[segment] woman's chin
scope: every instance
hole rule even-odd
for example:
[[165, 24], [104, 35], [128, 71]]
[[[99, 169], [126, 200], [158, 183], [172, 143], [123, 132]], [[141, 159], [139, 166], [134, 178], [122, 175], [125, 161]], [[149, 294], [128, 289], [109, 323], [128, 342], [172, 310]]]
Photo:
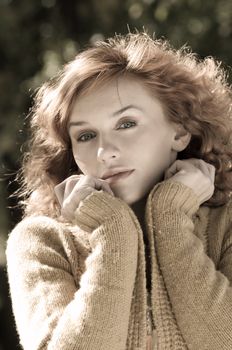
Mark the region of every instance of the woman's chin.
[[140, 194], [131, 193], [125, 194], [127, 193], [117, 193], [117, 191], [114, 191], [115, 196], [126, 202], [129, 206], [132, 206], [137, 203], [141, 200], [143, 199], [146, 194], [143, 193], [139, 195]]

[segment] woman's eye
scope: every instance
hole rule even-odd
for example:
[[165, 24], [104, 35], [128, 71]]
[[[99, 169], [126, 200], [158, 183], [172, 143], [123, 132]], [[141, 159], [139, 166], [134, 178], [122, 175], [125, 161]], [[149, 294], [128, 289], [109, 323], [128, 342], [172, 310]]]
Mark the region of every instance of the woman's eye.
[[120, 129], [125, 129], [130, 128], [136, 126], [136, 123], [133, 121], [127, 121], [123, 123], [122, 123], [119, 128]]
[[77, 141], [80, 142], [85, 142], [89, 141], [96, 136], [92, 133], [86, 133], [84, 134], [83, 134], [79, 137], [78, 137]]
[[[87, 132], [89, 133], [85, 133], [81, 135], [77, 138], [77, 142], [87, 142], [91, 140], [97, 136], [93, 133]], [[132, 121], [126, 121], [122, 123], [121, 123], [117, 129], [127, 129], [133, 127], [137, 125], [136, 122]]]

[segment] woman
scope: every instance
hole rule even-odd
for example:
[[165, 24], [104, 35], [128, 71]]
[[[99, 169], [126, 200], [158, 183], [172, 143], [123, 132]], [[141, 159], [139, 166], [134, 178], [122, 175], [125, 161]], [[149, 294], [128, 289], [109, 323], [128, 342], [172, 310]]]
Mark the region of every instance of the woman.
[[232, 272], [231, 187], [231, 90], [225, 80], [224, 73], [212, 59], [201, 61], [185, 50], [174, 51], [165, 41], [153, 40], [145, 33], [114, 37], [82, 52], [60, 72], [54, 80], [44, 85], [37, 94], [31, 121], [32, 134], [29, 151], [25, 156], [22, 171], [22, 194], [25, 199], [24, 204], [25, 216], [10, 235], [7, 248], [8, 274], [14, 314], [21, 344], [24, 349], [191, 349], [229, 349], [232, 345]]

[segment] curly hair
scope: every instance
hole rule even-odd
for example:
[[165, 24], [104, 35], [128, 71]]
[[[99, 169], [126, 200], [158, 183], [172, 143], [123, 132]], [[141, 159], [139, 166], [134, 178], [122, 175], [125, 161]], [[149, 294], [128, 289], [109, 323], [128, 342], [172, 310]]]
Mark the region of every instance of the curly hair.
[[178, 154], [177, 159], [196, 158], [202, 159], [216, 166], [215, 189], [214, 194], [206, 204], [210, 206], [219, 206], [228, 202], [232, 188], [232, 155], [231, 151], [232, 111], [232, 91], [227, 81], [226, 73], [220, 63], [209, 57], [201, 60], [186, 46], [176, 50], [165, 40], [152, 38], [146, 33], [130, 33], [124, 36], [118, 35], [105, 41], [101, 41], [79, 53], [74, 60], [64, 66], [56, 77], [42, 86], [36, 94], [34, 106], [29, 116], [31, 137], [28, 143], [28, 150], [24, 155], [21, 172], [18, 180], [21, 184], [20, 194], [25, 215], [32, 215], [43, 214], [53, 217], [61, 215], [53, 187], [72, 174], [80, 172], [74, 160], [67, 128], [68, 119], [74, 102], [77, 97], [95, 87], [123, 74], [130, 74], [139, 79], [148, 87], [152, 94], [160, 99], [170, 121], [182, 124], [186, 130], [191, 133], [191, 140], [187, 148]]

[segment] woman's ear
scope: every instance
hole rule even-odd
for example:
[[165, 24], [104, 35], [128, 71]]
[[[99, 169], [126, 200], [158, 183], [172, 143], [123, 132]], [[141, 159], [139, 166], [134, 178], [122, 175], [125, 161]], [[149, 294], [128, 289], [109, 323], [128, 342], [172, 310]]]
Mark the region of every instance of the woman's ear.
[[191, 139], [191, 134], [187, 131], [185, 129], [182, 125], [178, 124], [179, 125], [175, 126], [175, 133], [173, 141], [172, 148], [175, 151], [180, 152], [184, 150], [188, 145]]

